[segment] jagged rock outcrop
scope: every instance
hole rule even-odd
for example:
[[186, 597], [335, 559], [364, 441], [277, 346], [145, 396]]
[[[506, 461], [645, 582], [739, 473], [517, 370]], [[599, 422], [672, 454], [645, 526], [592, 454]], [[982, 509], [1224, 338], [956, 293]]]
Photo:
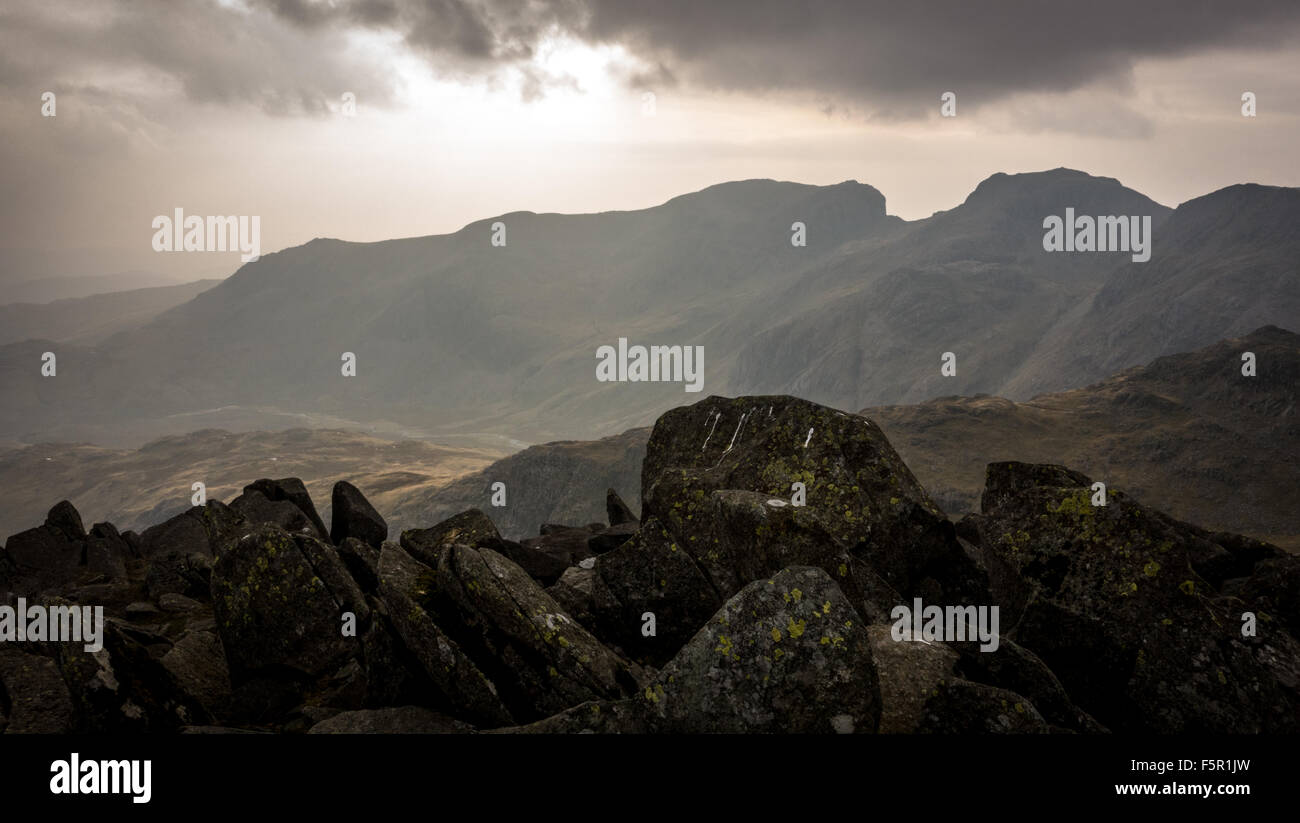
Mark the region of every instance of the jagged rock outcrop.
[[[951, 525], [911, 475], [877, 427], [868, 420], [790, 397], [712, 398], [668, 412], [657, 421], [650, 438], [642, 478], [642, 525], [635, 538], [598, 558], [593, 610], [601, 636], [624, 647], [632, 656], [662, 665], [697, 627], [702, 614], [710, 613], [748, 581], [792, 565], [817, 565], [842, 584], [859, 609], [875, 618], [902, 594], [956, 602], [986, 598], [985, 574], [964, 552]], [[660, 634], [652, 641], [639, 641], [636, 627], [643, 612], [660, 614]]]
[[[329, 533], [298, 479], [256, 480], [229, 506], [211, 499], [137, 536], [98, 522], [87, 532], [70, 501], [54, 506], [43, 525], [10, 538], [0, 556], [1, 606], [15, 601], [100, 606], [107, 612], [100, 650], [69, 641], [0, 647], [0, 728], [6, 731], [657, 733], [703, 732], [918, 733], [1292, 732], [1300, 715], [1299, 560], [1264, 542], [1181, 523], [1110, 488], [1105, 506], [1091, 506], [1091, 479], [1057, 465], [991, 464], [981, 513], [950, 524], [870, 421], [791, 398], [711, 398], [664, 415], [651, 435], [642, 481], [641, 520], [609, 489], [604, 497], [609, 524], [541, 524], [538, 537], [508, 541], [484, 511], [473, 508], [389, 542], [385, 521], [354, 485], [337, 483]], [[999, 641], [894, 637], [894, 609], [919, 598], [928, 603], [1000, 609]]]
[[1092, 479], [1059, 466], [991, 463], [980, 515], [968, 517], [963, 530], [976, 537], [1010, 637], [1042, 659], [1082, 708], [1113, 731], [1167, 732], [1294, 732], [1300, 725], [1300, 646], [1280, 623], [1260, 622], [1256, 637], [1243, 636], [1243, 614], [1257, 607], [1239, 596], [1224, 596], [1212, 581], [1251, 561], [1248, 553], [1273, 554], [1260, 546], [1214, 541], [1212, 534], [1148, 509], [1114, 488], [1106, 489], [1105, 505], [1093, 505]]

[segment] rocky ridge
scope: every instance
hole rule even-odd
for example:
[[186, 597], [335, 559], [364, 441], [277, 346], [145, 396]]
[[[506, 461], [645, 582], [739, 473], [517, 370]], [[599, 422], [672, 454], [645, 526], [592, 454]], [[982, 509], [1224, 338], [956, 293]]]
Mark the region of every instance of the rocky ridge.
[[[44, 524], [9, 537], [0, 553], [0, 605], [103, 606], [102, 649], [88, 653], [79, 642], [0, 642], [0, 728], [7, 732], [573, 732], [1050, 733], [1295, 732], [1300, 724], [1300, 560], [1264, 542], [1182, 523], [1111, 487], [1104, 506], [1093, 505], [1092, 479], [1062, 466], [1004, 462], [989, 465], [980, 513], [952, 524], [871, 420], [786, 396], [712, 398], [662, 414], [650, 435], [642, 470], [639, 518], [612, 488], [605, 495], [606, 523], [540, 525], [536, 538], [507, 540], [483, 511], [469, 509], [432, 526], [394, 533], [358, 487], [336, 482], [327, 526], [303, 483], [294, 478], [256, 480], [227, 504], [212, 499], [139, 534], [98, 522], [88, 530], [66, 500], [53, 507]], [[927, 604], [998, 606], [1002, 626], [996, 651], [980, 651], [978, 642], [897, 640], [892, 610], [920, 598]]]

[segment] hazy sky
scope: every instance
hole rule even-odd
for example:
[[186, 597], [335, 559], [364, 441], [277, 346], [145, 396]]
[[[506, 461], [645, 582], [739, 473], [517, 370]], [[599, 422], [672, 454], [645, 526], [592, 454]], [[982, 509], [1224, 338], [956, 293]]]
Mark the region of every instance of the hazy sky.
[[[92, 0], [5, 0], [0, 9], [0, 254], [0, 279], [147, 269], [181, 278], [234, 272], [238, 254], [158, 254], [150, 248], [155, 214], [260, 215], [263, 253], [321, 236], [370, 240], [452, 231], [473, 220], [515, 210], [582, 212], [645, 207], [721, 181], [763, 176], [824, 185], [854, 178], [882, 190], [890, 212], [912, 220], [956, 205], [989, 174], [1069, 167], [1116, 178], [1169, 206], [1235, 182], [1300, 186], [1300, 2], [1089, 2], [1049, 10], [1043, 2], [805, 2], [438, 0], [417, 3], [394, 0]], [[939, 117], [941, 93], [957, 94], [957, 117]], [[1241, 94], [1257, 94], [1258, 117], [1241, 116]], [[56, 117], [41, 116], [44, 92], [56, 94]], [[345, 113], [344, 93], [355, 95], [355, 116]]]

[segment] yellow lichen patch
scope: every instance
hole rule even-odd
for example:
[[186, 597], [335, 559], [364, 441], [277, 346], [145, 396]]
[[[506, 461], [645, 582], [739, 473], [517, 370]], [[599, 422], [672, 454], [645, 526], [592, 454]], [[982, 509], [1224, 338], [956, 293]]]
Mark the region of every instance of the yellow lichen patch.
[[784, 655], [784, 651], [778, 647], [773, 654], [773, 661], [778, 660]]
[[792, 639], [797, 639], [803, 634], [807, 623], [803, 620], [796, 621], [791, 617], [789, 620], [787, 627], [787, 632]]
[[846, 563], [841, 563], [838, 568], [838, 572], [839, 576], [843, 577], [847, 576], [848, 571]]
[[796, 603], [800, 601], [802, 597], [802, 591], [796, 588], [792, 590], [793, 599]]
[[1151, 560], [1144, 566], [1144, 574], [1148, 577], [1155, 577], [1160, 569], [1160, 565], [1156, 560]]
[[1184, 594], [1191, 595], [1195, 594], [1195, 583], [1191, 580], [1184, 580], [1179, 586], [1179, 588]]
[[715, 650], [725, 656], [730, 656], [732, 653], [732, 642], [728, 636], [721, 633], [718, 638], [719, 643]]
[[771, 631], [771, 635], [773, 639], [773, 642], [777, 642], [779, 643], [782, 638], [782, 634], [779, 628], [773, 628]]
[[823, 603], [822, 614], [829, 614], [831, 606], [830, 600]]

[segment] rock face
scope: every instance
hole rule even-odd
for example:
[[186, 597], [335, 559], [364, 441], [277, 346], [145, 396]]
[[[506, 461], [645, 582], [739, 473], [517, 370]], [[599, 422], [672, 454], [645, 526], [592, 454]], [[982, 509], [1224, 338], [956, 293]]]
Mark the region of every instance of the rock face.
[[1224, 596], [1213, 581], [1266, 562], [1254, 559], [1276, 553], [1267, 546], [1224, 539], [1146, 508], [1115, 488], [1107, 489], [1105, 505], [1093, 505], [1092, 479], [1059, 466], [991, 463], [980, 516], [970, 516], [962, 529], [977, 538], [1012, 639], [1042, 659], [1082, 708], [1114, 731], [1157, 732], [1295, 732], [1300, 725], [1300, 647], [1281, 621], [1262, 621], [1255, 637], [1243, 636], [1243, 614], [1255, 608], [1248, 600]]
[[[1300, 560], [1268, 544], [1179, 522], [1110, 488], [1104, 506], [1092, 506], [1092, 479], [1057, 465], [991, 464], [980, 514], [950, 524], [870, 421], [788, 397], [712, 399], [664, 414], [649, 437], [640, 520], [611, 488], [604, 499], [609, 524], [541, 523], [536, 537], [506, 540], [486, 512], [472, 508], [388, 542], [385, 521], [354, 485], [338, 482], [328, 534], [303, 484], [295, 478], [254, 480], [229, 507], [212, 499], [136, 536], [100, 522], [87, 531], [71, 502], [56, 504], [42, 525], [9, 538], [0, 556], [0, 604], [103, 606], [102, 648], [89, 653], [82, 642], [30, 642], [0, 645], [0, 727], [3, 731], [390, 733], [684, 733], [717, 732], [1030, 734], [1073, 733], [1300, 732]], [[918, 598], [931, 605], [998, 608], [1000, 633], [995, 650], [972, 639], [895, 632], [895, 609]]]

